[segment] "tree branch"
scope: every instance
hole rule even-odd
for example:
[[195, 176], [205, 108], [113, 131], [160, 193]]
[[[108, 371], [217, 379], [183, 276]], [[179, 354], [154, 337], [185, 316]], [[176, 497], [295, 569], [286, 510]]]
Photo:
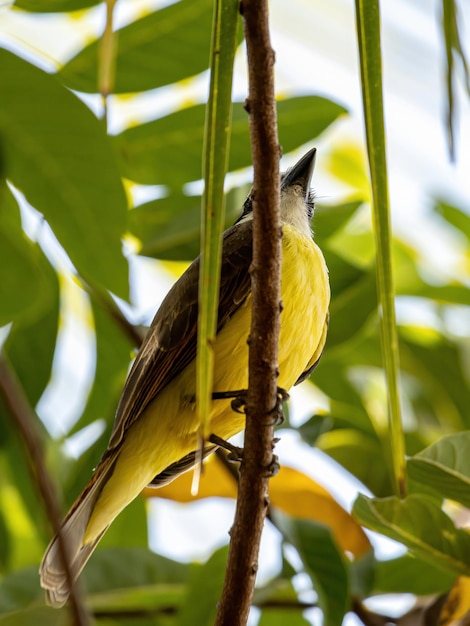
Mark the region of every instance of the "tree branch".
[[250, 118], [250, 129], [254, 170], [253, 199], [253, 259], [251, 271], [252, 289], [252, 321], [249, 357], [249, 387], [246, 411], [245, 449], [241, 470], [236, 514], [231, 533], [231, 540], [225, 581], [216, 621], [217, 626], [228, 625], [233, 626], [246, 624], [251, 604], [258, 565], [259, 546], [265, 517], [269, 506], [268, 483], [273, 460], [273, 412], [277, 399], [277, 356], [279, 331], [281, 236], [279, 197], [279, 159], [280, 153], [277, 132], [274, 86], [274, 53], [270, 44], [267, 0], [242, 0], [240, 7], [244, 20], [249, 76], [249, 96], [245, 106]]
[[61, 516], [55, 490], [44, 463], [44, 455], [42, 443], [35, 427], [36, 418], [23, 389], [15, 373], [4, 352], [0, 352], [0, 392], [3, 396], [15, 427], [23, 440], [29, 462], [30, 472], [33, 480], [42, 499], [47, 516], [54, 531], [58, 537], [59, 546], [70, 590], [70, 606], [74, 626], [87, 626], [90, 622], [84, 603], [77, 585], [73, 581], [68, 554], [68, 547], [61, 531]]

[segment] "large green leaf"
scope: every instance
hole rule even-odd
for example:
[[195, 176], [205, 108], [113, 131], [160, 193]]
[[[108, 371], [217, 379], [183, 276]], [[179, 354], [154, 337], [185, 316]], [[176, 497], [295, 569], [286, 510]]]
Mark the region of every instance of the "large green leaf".
[[[372, 270], [358, 274], [356, 280], [340, 291], [339, 295], [333, 290], [330, 308], [330, 322], [327, 341], [330, 348], [353, 338], [363, 327], [370, 317], [377, 309], [377, 291], [375, 271]], [[334, 268], [330, 261], [330, 272], [334, 273]], [[335, 288], [335, 281], [333, 281], [332, 290]], [[351, 277], [355, 274], [351, 272]]]
[[306, 520], [290, 518], [276, 510], [273, 514], [277, 526], [287, 540], [296, 548], [309, 575], [312, 579], [318, 598], [319, 605], [323, 612], [323, 623], [327, 626], [341, 626], [345, 614], [349, 609], [349, 581], [348, 568], [343, 555], [336, 545], [329, 528], [320, 524], [316, 524]]
[[29, 609], [0, 616], [0, 626], [38, 626], [46, 624], [49, 626], [68, 626], [70, 623], [69, 611], [66, 609], [58, 610], [54, 608], [44, 607], [33, 607]]
[[411, 593], [421, 596], [446, 593], [453, 585], [456, 575], [436, 567], [429, 563], [409, 554], [385, 561], [377, 561], [375, 567], [374, 594]]
[[125, 589], [132, 588], [136, 590], [152, 586], [166, 586], [168, 590], [173, 586], [178, 587], [187, 583], [189, 574], [189, 566], [153, 553], [147, 548], [106, 548], [97, 551], [87, 565], [83, 575], [90, 598], [92, 606], [103, 608], [116, 601], [120, 593]]
[[33, 318], [38, 315], [53, 295], [48, 277], [44, 271], [44, 265], [41, 259], [42, 253], [37, 246], [27, 239], [22, 229], [18, 205], [9, 188], [4, 183], [0, 189], [0, 326], [25, 317]]
[[[11, 364], [32, 407], [35, 407], [50, 379], [59, 323], [59, 288], [57, 275], [38, 246], [34, 246], [36, 262], [44, 281], [44, 292], [49, 295], [33, 319], [25, 318], [13, 324], [3, 349]], [[34, 522], [34, 528], [45, 535], [44, 516], [37, 513], [42, 510], [42, 503], [38, 500], [37, 486], [33, 484], [24, 446], [12, 422], [6, 406], [0, 397], [0, 417], [1, 431], [0, 446], [3, 450], [5, 464], [4, 473], [16, 487], [19, 495]], [[39, 418], [32, 426], [47, 440], [48, 435]], [[5, 514], [14, 513], [7, 509]]]
[[192, 626], [195, 624], [202, 626], [209, 626], [214, 625], [217, 608], [217, 604], [221, 595], [223, 584], [228, 552], [228, 547], [223, 547], [215, 552], [203, 566], [193, 565], [192, 572], [188, 582], [188, 591], [177, 622], [178, 626]]
[[[130, 211], [129, 216], [130, 232], [142, 242], [141, 255], [170, 260], [192, 260], [200, 253], [200, 228], [201, 196], [188, 196], [178, 193], [174, 193], [169, 196], [143, 204]], [[229, 227], [234, 221], [241, 214], [243, 203], [249, 190], [246, 186], [231, 189], [226, 195], [226, 212], [225, 227]]]
[[4, 576], [0, 583], [0, 614], [7, 613], [12, 613], [36, 603], [43, 597], [43, 593], [40, 588], [37, 566], [20, 569]]
[[351, 219], [361, 205], [362, 201], [353, 201], [342, 204], [334, 205], [316, 204], [313, 219], [313, 227], [315, 240], [320, 246], [337, 231], [345, 226], [347, 222]]
[[[368, 435], [353, 428], [341, 428], [321, 435], [317, 443], [317, 447], [327, 454], [364, 484], [371, 492], [379, 496], [391, 494], [392, 486], [390, 467], [384, 454], [383, 444], [375, 437]], [[372, 466], [375, 471], [370, 471]]]
[[47, 13], [58, 12], [67, 12], [84, 9], [99, 4], [102, 0], [15, 0], [14, 6], [23, 10], [31, 12]]
[[79, 99], [61, 85], [51, 76], [6, 50], [0, 50], [0, 80], [3, 90], [3, 96], [0, 101], [0, 133], [6, 177], [23, 192], [30, 203], [43, 214], [78, 270], [86, 279], [103, 286], [126, 298], [128, 294], [127, 265], [121, 250], [121, 239], [126, 227], [127, 214], [124, 190], [103, 125]]
[[[183, 0], [139, 19], [117, 31], [118, 43], [116, 62], [116, 78], [114, 88], [115, 93], [139, 92], [171, 84], [204, 71], [209, 65], [210, 40], [213, 6], [212, 0]], [[58, 75], [59, 79], [72, 89], [85, 92], [98, 92], [97, 67], [99, 40], [93, 42], [82, 50], [61, 69]]]
[[[145, 184], [163, 184], [180, 189], [186, 182], [201, 179], [201, 158], [205, 113], [205, 105], [201, 104], [180, 110], [165, 117], [126, 130], [115, 138], [117, 150], [120, 156], [123, 175], [137, 182]], [[327, 99], [314, 96], [305, 96], [278, 101], [278, 120], [280, 141], [285, 153], [315, 138], [322, 132], [345, 111], [343, 107]], [[243, 103], [234, 103], [232, 120], [231, 147], [229, 166], [230, 171], [249, 166], [251, 162], [251, 154], [247, 113], [243, 107]]]
[[273, 608], [267, 608], [262, 610], [260, 621], [258, 622], [258, 626], [284, 626], [287, 624], [290, 626], [308, 626], [312, 623], [305, 618], [304, 618], [301, 610], [297, 607], [288, 608], [277, 607]]
[[445, 436], [409, 460], [407, 464], [410, 478], [438, 492], [442, 497], [458, 501], [466, 507], [470, 507], [470, 430]]
[[437, 201], [434, 206], [434, 211], [455, 228], [461, 232], [466, 237], [467, 241], [470, 241], [470, 216], [466, 213], [458, 208], [451, 205], [443, 201]]
[[463, 576], [470, 576], [470, 536], [465, 530], [456, 528], [451, 519], [443, 512], [434, 499], [424, 495], [413, 494], [402, 500], [396, 497], [391, 497], [380, 499], [370, 499], [363, 495], [359, 495], [354, 504], [353, 513], [360, 522], [369, 528], [381, 533], [406, 545], [412, 553], [435, 566]]

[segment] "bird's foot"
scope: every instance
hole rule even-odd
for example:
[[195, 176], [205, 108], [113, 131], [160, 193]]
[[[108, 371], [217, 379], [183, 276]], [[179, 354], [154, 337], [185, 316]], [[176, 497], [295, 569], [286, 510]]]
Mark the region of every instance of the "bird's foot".
[[[212, 399], [216, 400], [225, 399], [232, 399], [231, 407], [236, 413], [245, 414], [244, 406], [246, 408], [248, 391], [247, 389], [224, 392], [214, 392], [212, 395]], [[287, 391], [281, 387], [277, 387], [276, 400], [275, 406], [273, 408], [270, 412], [274, 419], [272, 425], [276, 426], [281, 425], [284, 421], [283, 408], [283, 404], [289, 399], [289, 395]]]
[[[229, 452], [227, 459], [231, 462], [237, 462], [241, 463], [243, 460], [244, 452], [244, 448], [236, 446], [214, 434], [211, 434], [208, 441], [228, 451]], [[279, 460], [277, 455], [273, 454], [272, 460], [266, 470], [266, 477], [273, 477], [277, 475], [280, 470]], [[273, 446], [280, 440], [276, 437], [273, 441]]]
[[247, 396], [248, 390], [244, 389], [232, 391], [222, 392], [213, 392], [212, 399], [216, 400], [225, 399], [232, 399], [231, 406], [232, 410], [243, 415], [246, 411], [242, 409], [246, 406], [247, 400]]
[[218, 436], [214, 434], [210, 434], [209, 441], [229, 452], [227, 459], [232, 462], [242, 462], [243, 458], [244, 449], [241, 447], [235, 446], [229, 442]]

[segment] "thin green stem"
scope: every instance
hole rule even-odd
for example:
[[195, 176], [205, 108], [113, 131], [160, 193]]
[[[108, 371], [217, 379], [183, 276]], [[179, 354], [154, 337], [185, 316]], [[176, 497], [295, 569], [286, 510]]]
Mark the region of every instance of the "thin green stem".
[[216, 0], [214, 10], [213, 30], [212, 34], [210, 96], [207, 104], [203, 160], [203, 172], [205, 185], [202, 201], [202, 220], [201, 263], [199, 287], [198, 347], [196, 363], [197, 368], [196, 387], [197, 409], [201, 424], [201, 441], [207, 438], [209, 426], [208, 419], [210, 410], [213, 380], [214, 358], [213, 345], [217, 329], [218, 302], [220, 283], [221, 249], [221, 236], [225, 219], [224, 180], [228, 163], [232, 103], [231, 99], [234, 56], [237, 44], [238, 0]]
[[406, 479], [405, 450], [401, 414], [399, 387], [399, 357], [394, 300], [394, 287], [391, 250], [391, 232], [384, 124], [380, 31], [379, 0], [356, 0], [356, 16], [361, 72], [364, 116], [367, 140], [367, 147], [371, 180], [374, 229], [377, 254], [377, 274], [383, 355], [387, 382], [389, 402], [389, 422], [391, 454], [396, 493], [403, 498], [406, 490]]

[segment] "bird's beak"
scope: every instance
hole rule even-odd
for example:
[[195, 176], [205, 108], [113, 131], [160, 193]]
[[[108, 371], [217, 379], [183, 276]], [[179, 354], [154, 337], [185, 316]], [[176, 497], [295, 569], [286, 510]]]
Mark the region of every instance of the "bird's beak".
[[306, 199], [309, 192], [310, 181], [313, 173], [315, 162], [316, 152], [316, 148], [314, 148], [309, 151], [289, 170], [287, 172], [282, 179], [281, 184], [281, 191], [292, 185], [300, 185], [303, 191]]

